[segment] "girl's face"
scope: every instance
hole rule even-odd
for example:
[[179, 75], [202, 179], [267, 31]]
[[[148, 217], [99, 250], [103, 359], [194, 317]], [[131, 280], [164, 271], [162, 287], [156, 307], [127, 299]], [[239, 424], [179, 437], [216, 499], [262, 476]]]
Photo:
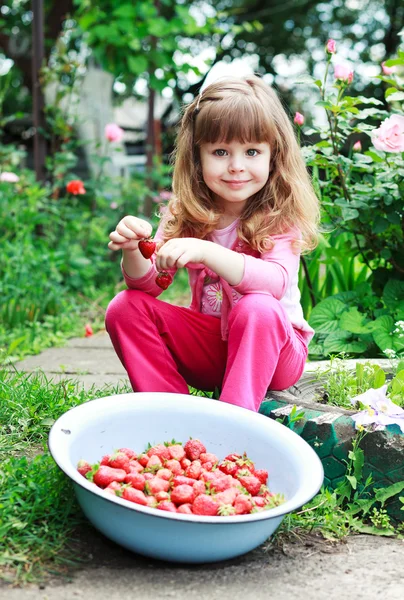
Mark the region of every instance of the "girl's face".
[[270, 167], [270, 147], [268, 143], [253, 143], [243, 144], [233, 141], [229, 143], [201, 144], [200, 152], [202, 171], [204, 181], [208, 187], [214, 194], [215, 199], [227, 213], [240, 214], [249, 198], [263, 188], [268, 179]]

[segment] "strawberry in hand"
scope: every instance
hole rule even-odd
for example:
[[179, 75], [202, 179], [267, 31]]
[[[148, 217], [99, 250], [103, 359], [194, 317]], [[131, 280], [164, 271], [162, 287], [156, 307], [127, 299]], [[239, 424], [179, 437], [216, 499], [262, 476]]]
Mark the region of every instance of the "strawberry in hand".
[[146, 239], [140, 240], [138, 244], [138, 248], [144, 258], [148, 259], [152, 258], [151, 257], [154, 253], [156, 249], [156, 244], [152, 239], [148, 238]]
[[173, 280], [171, 274], [166, 271], [163, 271], [159, 272], [156, 278], [156, 283], [161, 289], [166, 290], [171, 284]]

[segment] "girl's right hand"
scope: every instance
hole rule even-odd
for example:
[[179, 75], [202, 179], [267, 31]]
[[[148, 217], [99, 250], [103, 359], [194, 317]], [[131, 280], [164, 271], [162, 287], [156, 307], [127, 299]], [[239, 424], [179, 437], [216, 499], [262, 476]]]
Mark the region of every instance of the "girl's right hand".
[[117, 225], [115, 230], [109, 234], [110, 241], [107, 246], [113, 251], [122, 250], [136, 250], [138, 247], [138, 241], [142, 239], [150, 237], [152, 233], [152, 226], [146, 221], [137, 217], [128, 215], [124, 217]]

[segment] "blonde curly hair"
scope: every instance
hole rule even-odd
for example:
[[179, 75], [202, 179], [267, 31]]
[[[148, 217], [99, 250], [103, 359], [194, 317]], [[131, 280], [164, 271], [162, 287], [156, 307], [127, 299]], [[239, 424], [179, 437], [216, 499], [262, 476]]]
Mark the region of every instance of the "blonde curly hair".
[[178, 134], [176, 148], [174, 152], [173, 197], [169, 204], [164, 226], [164, 240], [180, 237], [194, 237], [205, 239], [218, 225], [222, 209], [214, 202], [212, 193], [203, 180], [199, 149], [202, 144], [237, 141], [242, 144], [267, 142], [270, 146], [271, 156], [270, 174], [266, 184], [261, 190], [249, 198], [240, 217], [237, 235], [256, 251], [263, 252], [273, 246], [272, 235], [284, 233], [292, 228], [297, 228], [296, 245], [305, 252], [316, 246], [319, 216], [319, 202], [313, 188], [291, 123], [275, 91], [269, 87], [257, 75], [242, 78], [225, 78], [211, 84], [185, 109]]

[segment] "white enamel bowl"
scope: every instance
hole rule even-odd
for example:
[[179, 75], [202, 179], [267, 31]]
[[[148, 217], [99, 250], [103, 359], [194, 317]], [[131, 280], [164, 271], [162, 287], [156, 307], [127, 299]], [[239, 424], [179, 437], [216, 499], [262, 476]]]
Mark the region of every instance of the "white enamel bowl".
[[[121, 545], [140, 554], [169, 561], [192, 563], [216, 562], [246, 553], [264, 542], [279, 526], [285, 515], [307, 503], [319, 490], [323, 481], [323, 468], [315, 452], [304, 440], [286, 427], [265, 416], [215, 400], [179, 394], [161, 393], [130, 393], [93, 400], [69, 410], [54, 423], [49, 436], [49, 449], [56, 463], [73, 482], [78, 500], [87, 518], [106, 536]], [[217, 517], [208, 517], [171, 513], [134, 504], [104, 492], [79, 474], [76, 468], [79, 459], [85, 459], [91, 463], [98, 462], [102, 455], [111, 453], [119, 447], [129, 447], [140, 453], [149, 443], [154, 444], [173, 439], [185, 443], [190, 437], [200, 439], [209, 451], [214, 453], [221, 459], [231, 452], [246, 453], [258, 467], [269, 471], [269, 490], [283, 493], [288, 501], [279, 507], [250, 515]]]

